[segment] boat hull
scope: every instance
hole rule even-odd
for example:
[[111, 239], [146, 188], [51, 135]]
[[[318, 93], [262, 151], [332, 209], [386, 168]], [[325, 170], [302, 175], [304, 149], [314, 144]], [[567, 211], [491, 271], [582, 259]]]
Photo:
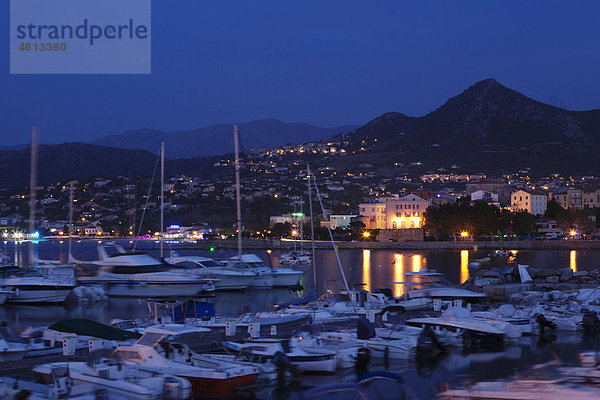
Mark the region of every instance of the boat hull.
[[45, 287], [41, 286], [37, 287], [24, 287], [14, 286], [15, 293], [6, 300], [7, 303], [60, 303], [64, 302], [74, 287], [68, 286], [59, 288], [55, 287]]
[[102, 286], [106, 294], [111, 297], [153, 298], [184, 297], [189, 297], [194, 296], [201, 292], [205, 289], [207, 284], [190, 282], [191, 283], [171, 283], [167, 282], [161, 283], [151, 283], [115, 282], [96, 280], [89, 280], [84, 284], [96, 284]]
[[300, 271], [296, 271], [293, 273], [280, 273], [274, 272], [273, 287], [294, 287], [298, 285], [304, 273]]
[[274, 280], [273, 276], [269, 275], [258, 275], [253, 278], [248, 286], [248, 288], [253, 289], [270, 289], [274, 286], [273, 284]]
[[253, 374], [243, 375], [226, 379], [221, 379], [205, 377], [187, 376], [183, 374], [179, 376], [188, 380], [192, 386], [192, 392], [202, 398], [233, 398], [241, 395], [243, 391], [250, 391], [256, 383], [257, 378], [257, 374]]

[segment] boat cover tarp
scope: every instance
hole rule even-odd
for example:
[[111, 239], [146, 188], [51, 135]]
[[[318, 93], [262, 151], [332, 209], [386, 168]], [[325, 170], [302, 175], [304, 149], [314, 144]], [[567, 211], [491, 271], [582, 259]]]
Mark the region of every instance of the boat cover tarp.
[[186, 318], [195, 319], [210, 318], [215, 316], [214, 306], [210, 303], [200, 302], [185, 302], [174, 306], [172, 313], [172, 318], [174, 323], [181, 323], [185, 322]]
[[60, 321], [50, 326], [49, 329], [50, 329], [62, 332], [74, 333], [78, 335], [94, 337], [109, 340], [125, 341], [126, 340], [137, 339], [142, 336], [140, 333], [127, 331], [116, 328], [94, 321], [86, 319], [73, 319]]
[[316, 293], [314, 288], [311, 288], [311, 290], [301, 297], [294, 299], [290, 301], [281, 303], [277, 305], [279, 307], [284, 308], [282, 307], [287, 307], [293, 305], [304, 305], [312, 301], [316, 301]]
[[375, 336], [375, 330], [373, 325], [366, 317], [360, 317], [357, 322], [357, 339], [369, 339]]

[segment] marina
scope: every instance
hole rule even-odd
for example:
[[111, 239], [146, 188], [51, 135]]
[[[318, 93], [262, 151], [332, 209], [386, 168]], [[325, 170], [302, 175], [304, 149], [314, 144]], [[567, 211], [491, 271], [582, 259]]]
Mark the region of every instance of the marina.
[[[210, 333], [211, 339], [193, 353], [198, 367], [217, 364], [255, 368], [257, 380], [237, 386], [252, 387], [252, 396], [269, 399], [280, 390], [290, 395], [297, 391], [350, 382], [365, 371], [386, 371], [411, 380], [405, 390], [416, 398], [436, 398], [443, 387], [464, 385], [468, 382], [484, 382], [502, 377], [501, 371], [527, 371], [541, 363], [555, 359], [566, 365], [577, 365], [579, 352], [595, 351], [598, 344], [596, 333], [585, 334], [580, 322], [575, 322], [572, 335], [561, 327], [541, 336], [534, 323], [534, 314], [518, 304], [492, 303], [482, 293], [452, 287], [474, 277], [478, 271], [468, 267], [470, 260], [482, 259], [483, 252], [465, 251], [441, 251], [339, 250], [339, 257], [353, 289], [346, 298], [344, 285], [334, 285], [342, 279], [333, 250], [318, 250], [316, 254], [318, 284], [314, 285], [311, 266], [298, 268], [302, 276], [298, 287], [263, 289], [221, 287], [184, 297], [195, 298], [195, 317], [180, 319], [185, 325], [165, 325], [166, 332]], [[107, 293], [105, 300], [93, 301], [71, 295], [62, 303], [23, 304], [7, 302], [0, 311], [9, 329], [21, 332], [43, 329], [58, 322], [81, 318], [141, 333], [162, 320], [172, 324], [174, 315], [159, 297], [137, 292], [127, 297]], [[132, 254], [143, 263], [111, 263], [139, 269], [139, 265], [161, 266], [153, 242], [138, 241], [135, 253], [128, 253], [132, 241], [80, 240], [72, 244], [74, 259], [87, 264], [98, 263], [98, 248], [119, 245], [118, 254]], [[561, 269], [570, 263], [578, 271], [592, 271], [600, 260], [600, 253], [586, 252], [575, 258], [571, 252], [519, 251], [516, 258], [548, 269]], [[232, 250], [190, 250], [188, 245], [171, 242], [167, 246], [172, 265], [182, 260], [208, 263], [211, 268], [233, 271], [225, 263], [236, 253]], [[35, 245], [35, 259], [59, 259], [65, 256], [65, 242], [42, 240]], [[286, 356], [285, 363], [300, 363], [301, 374], [288, 374], [277, 385], [278, 366], [263, 363], [279, 351]], [[22, 350], [16, 364], [0, 368], [8, 376], [30, 372], [37, 363]], [[9, 258], [28, 263], [28, 243], [4, 242], [2, 250]], [[279, 251], [254, 251], [252, 261], [261, 263], [263, 268], [279, 269]], [[317, 288], [319, 295], [330, 293], [327, 302], [281, 307], [276, 305], [294, 303]], [[37, 350], [54, 368], [62, 362], [62, 335], [56, 336], [54, 355]], [[356, 330], [359, 317], [375, 322], [375, 330], [361, 339]], [[86, 337], [69, 358], [85, 360]], [[143, 349], [101, 339], [106, 349]], [[459, 398], [460, 388], [440, 393], [441, 398]], [[92, 282], [77, 278], [78, 285], [93, 286]], [[226, 398], [238, 396], [225, 389], [220, 394]], [[190, 391], [201, 387], [193, 378]], [[301, 330], [310, 320], [313, 324], [309, 331]], [[222, 347], [213, 345], [216, 337], [223, 341]], [[448, 282], [437, 287], [428, 281]], [[420, 282], [425, 286], [414, 287], [409, 281]], [[559, 322], [552, 314], [546, 314], [547, 319]], [[428, 329], [429, 340], [423, 337], [423, 331]], [[362, 353], [368, 348], [367, 362]], [[150, 369], [143, 363], [136, 368]], [[183, 362], [173, 358], [169, 363]], [[202, 275], [205, 279], [217, 277]]]

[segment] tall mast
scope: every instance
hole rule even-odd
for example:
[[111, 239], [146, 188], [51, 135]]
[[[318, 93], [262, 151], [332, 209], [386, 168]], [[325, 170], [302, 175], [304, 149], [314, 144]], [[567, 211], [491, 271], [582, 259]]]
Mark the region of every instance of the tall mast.
[[37, 145], [38, 135], [38, 127], [33, 125], [31, 133], [31, 148], [30, 171], [30, 188], [29, 221], [29, 234], [33, 234], [35, 230], [36, 208], [35, 202], [36, 198], [37, 174], [37, 165], [38, 149]]
[[161, 175], [160, 196], [161, 200], [160, 215], [160, 259], [162, 260], [164, 256], [163, 241], [164, 217], [164, 157], [165, 153], [164, 152], [165, 142], [161, 142]]
[[[30, 185], [29, 208], [29, 232], [28, 232], [30, 239], [35, 231], [36, 221], [36, 195], [37, 177], [38, 155], [38, 147], [37, 143], [38, 139], [38, 127], [34, 125], [31, 132], [31, 148], [30, 171]], [[30, 262], [33, 266], [33, 243], [30, 241], [29, 248]]]
[[242, 251], [242, 231], [241, 208], [241, 200], [240, 177], [239, 152], [239, 134], [238, 130], [239, 128], [238, 124], [234, 124], [234, 140], [235, 162], [236, 195], [237, 219], [237, 230], [238, 252], [238, 257], [241, 261]]
[[74, 200], [73, 181], [70, 181], [69, 186], [69, 215], [68, 236], [69, 234], [68, 243], [68, 248], [67, 263], [71, 263], [72, 253], [72, 239], [73, 217], [73, 206]]
[[315, 296], [318, 296], [318, 287], [316, 279], [316, 262], [315, 249], [314, 230], [314, 226], [312, 202], [311, 179], [310, 167], [307, 163], [307, 174], [308, 196], [309, 200], [310, 220], [311, 235], [312, 253], [313, 282], [315, 290]]

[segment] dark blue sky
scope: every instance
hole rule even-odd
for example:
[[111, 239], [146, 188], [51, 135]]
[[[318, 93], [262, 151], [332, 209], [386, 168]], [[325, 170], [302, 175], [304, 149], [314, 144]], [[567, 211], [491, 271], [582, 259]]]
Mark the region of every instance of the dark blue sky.
[[189, 129], [221, 122], [243, 122], [264, 118], [277, 118], [287, 121], [304, 121], [324, 126], [363, 123], [387, 111], [398, 111], [417, 116], [427, 113], [478, 80], [493, 77], [502, 83], [540, 101], [550, 101], [574, 109], [600, 108], [600, 1], [417, 1], [381, 0], [375, 2], [363, 0], [244, 1], [152, 0], [152, 74], [147, 76], [71, 75], [9, 75], [8, 38], [9, 1], [0, 4], [0, 28], [3, 32], [0, 83], [0, 146], [28, 142], [30, 125], [40, 124], [43, 142], [86, 141], [108, 134], [141, 127], [169, 130]]

